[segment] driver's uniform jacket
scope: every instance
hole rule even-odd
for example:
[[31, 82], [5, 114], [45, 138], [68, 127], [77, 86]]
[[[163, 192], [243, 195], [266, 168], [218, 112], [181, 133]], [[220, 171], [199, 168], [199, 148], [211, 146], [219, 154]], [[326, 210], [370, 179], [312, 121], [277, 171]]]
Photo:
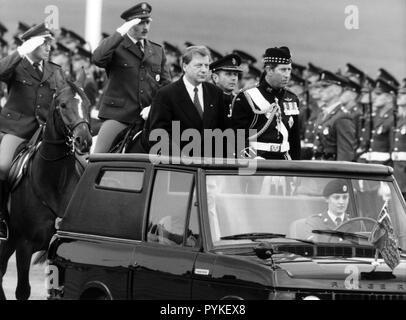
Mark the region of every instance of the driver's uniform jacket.
[[26, 58], [22, 58], [17, 51], [12, 54], [0, 60], [0, 80], [7, 84], [8, 94], [7, 101], [0, 113], [0, 131], [7, 134], [12, 134], [25, 139], [30, 139], [38, 128], [41, 123], [45, 123], [54, 95], [58, 89], [63, 87], [65, 80], [60, 66], [49, 61], [43, 61], [42, 78], [37, 72], [31, 64]]

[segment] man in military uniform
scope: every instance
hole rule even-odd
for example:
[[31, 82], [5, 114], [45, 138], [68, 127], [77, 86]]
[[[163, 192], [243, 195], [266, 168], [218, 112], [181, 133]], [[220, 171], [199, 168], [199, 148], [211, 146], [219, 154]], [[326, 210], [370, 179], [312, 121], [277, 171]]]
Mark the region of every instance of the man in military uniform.
[[238, 77], [242, 71], [239, 66], [240, 66], [241, 60], [239, 56], [235, 54], [230, 54], [210, 64], [209, 69], [211, 70], [213, 83], [217, 86], [223, 91], [224, 95], [224, 102], [226, 107], [225, 109], [227, 113], [226, 115], [226, 120], [230, 120], [226, 123], [226, 127], [231, 127], [232, 103], [235, 96], [235, 92], [238, 85]]
[[113, 35], [102, 40], [99, 46], [93, 53], [93, 60], [96, 65], [105, 69], [109, 78], [107, 86], [101, 100], [99, 118], [104, 121], [100, 129], [94, 152], [108, 152], [114, 140], [119, 133], [130, 125], [134, 125], [134, 131], [140, 131], [144, 125], [144, 120], [148, 115], [152, 100], [159, 88], [170, 83], [170, 77], [169, 70], [166, 65], [166, 60], [163, 47], [147, 39], [151, 21], [151, 6], [144, 1], [127, 10], [120, 15], [126, 22], [119, 27]]
[[349, 201], [349, 188], [345, 180], [335, 179], [327, 183], [323, 191], [323, 195], [326, 200], [328, 207], [326, 212], [316, 214], [304, 219], [301, 219], [293, 222], [290, 228], [290, 236], [303, 239], [309, 239], [321, 242], [324, 241], [328, 241], [329, 236], [323, 235], [318, 235], [312, 232], [312, 230], [333, 230], [339, 228], [344, 223], [350, 220], [350, 217], [347, 212]]
[[367, 162], [389, 165], [392, 165], [391, 158], [391, 154], [393, 142], [394, 113], [394, 105], [397, 88], [382, 78], [378, 78], [376, 82], [375, 88], [372, 93], [372, 106], [373, 110], [372, 117], [372, 126], [371, 137], [369, 145], [370, 146], [368, 151], [359, 157]]
[[396, 126], [394, 134], [394, 141], [392, 155], [394, 174], [402, 193], [403, 196], [406, 200], [406, 78], [405, 78], [401, 87], [398, 91], [397, 98], [397, 113]]
[[[15, 151], [22, 142], [32, 137], [41, 124], [46, 121], [53, 96], [59, 88], [63, 86], [65, 82], [60, 66], [48, 61], [51, 45], [52, 36], [50, 31], [44, 23], [33, 27], [21, 36], [24, 42], [14, 53], [0, 60], [0, 80], [7, 84], [9, 94], [7, 102], [2, 110], [0, 116], [0, 127], [2, 139], [0, 146], [0, 180], [6, 180]], [[0, 238], [7, 238], [7, 231], [3, 223], [0, 223]]]
[[321, 101], [324, 103], [322, 109], [316, 121], [315, 128], [314, 153], [315, 159], [324, 160], [355, 161], [356, 140], [355, 131], [355, 125], [348, 111], [344, 108], [340, 99], [346, 85], [347, 80], [343, 77], [328, 71], [323, 71], [320, 76], [320, 85], [322, 86], [321, 95]]
[[[289, 49], [286, 47], [275, 48], [268, 48], [264, 55], [264, 76], [261, 82], [257, 86], [241, 91], [234, 101], [232, 117], [232, 128], [236, 131], [239, 129], [245, 129], [245, 144], [241, 150], [237, 150], [237, 157], [241, 156], [246, 157], [261, 157], [267, 159], [300, 159], [300, 146], [299, 123], [298, 119], [299, 113], [299, 101], [296, 95], [292, 92], [286, 89], [291, 75], [291, 57]], [[256, 134], [250, 134], [250, 129], [256, 130]]]

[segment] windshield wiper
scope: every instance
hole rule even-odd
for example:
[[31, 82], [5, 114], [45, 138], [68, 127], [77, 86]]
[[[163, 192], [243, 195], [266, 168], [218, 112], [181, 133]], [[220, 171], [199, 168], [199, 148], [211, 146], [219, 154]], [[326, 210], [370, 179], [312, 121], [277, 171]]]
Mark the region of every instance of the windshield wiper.
[[227, 236], [224, 236], [219, 239], [224, 240], [233, 240], [246, 239], [253, 240], [257, 239], [276, 238], [283, 238], [287, 237], [283, 234], [272, 233], [252, 232], [254, 233], [245, 233]]
[[314, 242], [310, 240], [306, 240], [286, 237], [286, 235], [284, 234], [270, 233], [254, 232], [256, 233], [245, 233], [227, 236], [222, 237], [219, 239], [224, 240], [238, 240], [247, 239], [251, 240], [262, 239], [268, 239], [281, 238], [285, 239], [298, 241], [310, 244], [314, 244]]
[[[315, 229], [317, 230], [312, 230], [312, 233], [318, 234], [329, 235], [339, 237], [343, 239], [343, 240], [347, 240], [352, 241], [361, 239], [368, 240], [368, 238], [367, 236], [358, 234], [340, 231], [334, 230], [323, 230]], [[357, 242], [356, 242], [357, 244], [359, 243]]]

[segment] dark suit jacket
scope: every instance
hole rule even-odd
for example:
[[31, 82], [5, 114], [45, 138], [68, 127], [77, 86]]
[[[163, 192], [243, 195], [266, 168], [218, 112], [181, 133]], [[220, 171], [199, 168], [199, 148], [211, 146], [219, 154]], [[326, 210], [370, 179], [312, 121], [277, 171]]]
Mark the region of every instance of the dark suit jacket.
[[166, 58], [162, 46], [147, 40], [144, 47], [144, 55], [141, 51], [131, 40], [126, 34], [123, 38], [117, 31], [114, 34], [103, 40], [93, 54], [93, 62], [98, 66], [106, 69], [108, 77], [108, 82], [100, 102], [99, 118], [104, 119], [113, 119], [127, 124], [138, 123], [143, 123], [140, 113], [142, 109], [150, 105], [158, 89], [163, 86], [170, 83], [170, 76], [168, 67], [166, 65]]
[[[150, 134], [153, 129], [165, 129], [169, 134], [182, 149], [188, 142], [180, 142], [180, 137], [176, 137], [176, 132], [172, 132], [172, 121], [180, 121], [180, 135], [187, 129], [195, 129], [199, 131], [203, 143], [203, 129], [225, 129], [225, 114], [226, 116], [223, 94], [221, 90], [213, 84], [207, 83], [203, 83], [203, 93], [204, 107], [203, 120], [200, 116], [187, 91], [182, 78], [177, 81], [159, 90], [153, 101], [149, 116], [148, 127], [147, 133]], [[156, 142], [149, 139], [149, 148]]]
[[21, 58], [17, 51], [0, 60], [0, 80], [7, 84], [9, 93], [7, 101], [0, 114], [0, 132], [9, 133], [28, 140], [35, 132], [39, 125], [39, 122], [45, 122], [47, 118], [49, 109], [55, 92], [65, 84], [65, 80], [60, 66], [48, 61], [44, 61], [43, 68], [43, 75], [41, 79], [29, 61], [25, 58]]

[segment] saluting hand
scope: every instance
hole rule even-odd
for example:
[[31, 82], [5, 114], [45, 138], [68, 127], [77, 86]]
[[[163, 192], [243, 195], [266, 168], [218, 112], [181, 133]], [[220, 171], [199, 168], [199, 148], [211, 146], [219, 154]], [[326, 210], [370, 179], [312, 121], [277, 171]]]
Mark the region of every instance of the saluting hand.
[[20, 55], [20, 56], [24, 56], [32, 52], [37, 48], [44, 43], [45, 39], [45, 37], [41, 36], [36, 36], [34, 37], [33, 37], [24, 42], [22, 45], [17, 48], [17, 50]]
[[134, 26], [140, 23], [141, 21], [141, 19], [137, 18], [126, 22], [118, 28], [115, 30], [123, 36]]

